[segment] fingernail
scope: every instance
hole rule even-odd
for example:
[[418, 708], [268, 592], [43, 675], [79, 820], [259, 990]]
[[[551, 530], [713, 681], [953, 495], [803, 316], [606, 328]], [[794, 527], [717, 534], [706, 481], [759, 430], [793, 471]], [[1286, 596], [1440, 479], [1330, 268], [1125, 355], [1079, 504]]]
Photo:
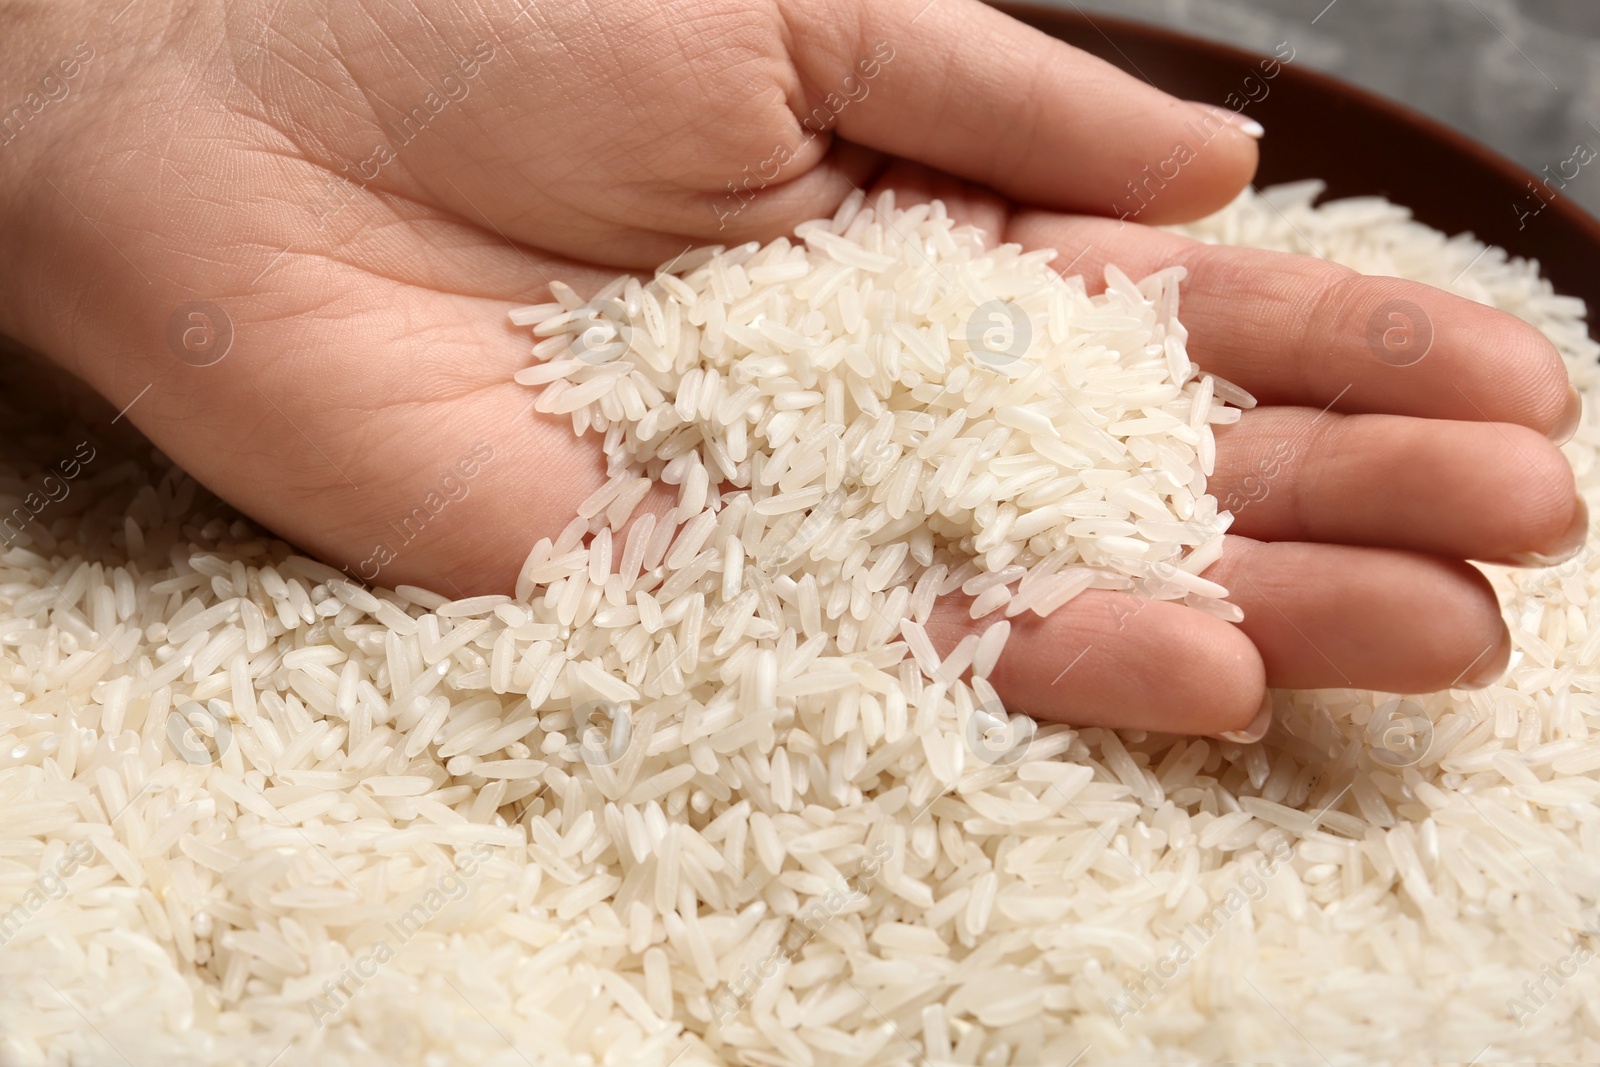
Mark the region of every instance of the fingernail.
[[1234, 126], [1251, 138], [1259, 140], [1264, 137], [1265, 129], [1262, 124], [1239, 113], [1232, 113], [1229, 118], [1230, 125]]
[[1191, 100], [1191, 105], [1211, 119], [1221, 122], [1236, 129], [1250, 137], [1259, 140], [1265, 135], [1265, 129], [1260, 123], [1237, 111], [1227, 108]]
[[1271, 690], [1268, 690], [1264, 697], [1258, 713], [1248, 726], [1241, 730], [1221, 732], [1215, 736], [1223, 740], [1243, 744], [1250, 744], [1259, 741], [1269, 730], [1273, 715], [1273, 698]]
[[1508, 666], [1512, 652], [1512, 646], [1509, 631], [1502, 633], [1499, 645], [1494, 655], [1466, 679], [1452, 688], [1476, 690], [1486, 688], [1499, 680], [1504, 674]]
[[1583, 406], [1582, 396], [1575, 387], [1569, 386], [1568, 400], [1561, 419], [1548, 435], [1558, 446], [1569, 442], [1575, 434], [1582, 420]]
[[1580, 495], [1575, 502], [1575, 511], [1569, 527], [1559, 544], [1549, 553], [1532, 552], [1515, 555], [1509, 558], [1514, 565], [1537, 567], [1555, 566], [1573, 558], [1582, 550], [1587, 542], [1589, 533], [1589, 512], [1585, 501]]

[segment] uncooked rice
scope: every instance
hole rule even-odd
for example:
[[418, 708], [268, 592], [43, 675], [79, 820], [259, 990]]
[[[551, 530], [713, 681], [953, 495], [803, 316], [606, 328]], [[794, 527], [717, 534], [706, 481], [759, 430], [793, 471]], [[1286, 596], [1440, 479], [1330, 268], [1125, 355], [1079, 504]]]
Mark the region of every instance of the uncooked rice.
[[[1211, 426], [1237, 418], [1249, 395], [1188, 362], [1174, 270], [1137, 282], [1114, 272], [1095, 298], [1036, 253], [984, 248], [934, 207], [852, 202], [787, 243], [690, 253], [665, 273], [513, 314], [540, 336], [525, 383], [542, 387], [537, 404], [604, 439], [612, 476], [564, 533], [533, 548], [514, 596], [450, 601], [417, 588], [368, 589], [264, 536], [147, 449], [100, 454], [0, 557], [0, 1063], [224, 1064], [985, 1064], [1591, 1060], [1600, 1057], [1600, 985], [1589, 975], [1600, 894], [1600, 737], [1589, 736], [1600, 647], [1600, 578], [1592, 551], [1548, 572], [1489, 568], [1515, 638], [1510, 671], [1491, 689], [1406, 698], [1362, 691], [1279, 693], [1274, 730], [1258, 745], [1029, 723], [1008, 716], [986, 680], [1018, 614], [1047, 613], [1089, 587], [1129, 589], [1237, 617], [1221, 589], [1198, 578], [1229, 518], [1204, 491]], [[1186, 231], [1199, 238], [1302, 252], [1439, 286], [1524, 317], [1559, 346], [1592, 411], [1600, 383], [1580, 301], [1555, 296], [1532, 264], [1413, 223], [1403, 209], [1372, 198], [1313, 206], [1317, 185], [1252, 194]], [[0, 485], [8, 510], [81, 440], [57, 429], [9, 442]], [[924, 627], [936, 596], [961, 591], [985, 620], [942, 661]], [[1588, 418], [1566, 450], [1592, 508], [1600, 503], [1600, 433]], [[994, 300], [1025, 312], [1034, 343], [1023, 360], [1007, 348]], [[676, 508], [628, 525], [653, 480], [677, 487]], [[1397, 721], [1421, 732], [1409, 754], [1378, 743]]]

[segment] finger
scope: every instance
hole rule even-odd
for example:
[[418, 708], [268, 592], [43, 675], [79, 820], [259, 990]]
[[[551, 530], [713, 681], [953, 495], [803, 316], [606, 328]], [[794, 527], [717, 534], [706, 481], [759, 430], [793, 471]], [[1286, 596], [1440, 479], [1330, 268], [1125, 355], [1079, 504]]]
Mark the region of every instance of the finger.
[[[1225, 621], [1173, 602], [1153, 601], [1120, 592], [1089, 589], [1044, 619], [1026, 611], [1011, 620], [1011, 636], [989, 679], [1008, 708], [1040, 718], [1083, 726], [1105, 726], [1195, 734], [1211, 734], [1246, 728], [1259, 713], [1267, 689], [1261, 657], [1245, 634]], [[965, 635], [986, 631], [997, 619], [971, 620], [966, 599], [958, 596], [942, 599], [926, 627], [940, 655], [947, 657]]]
[[1505, 670], [1511, 651], [1510, 639], [1489, 581], [1470, 564], [1399, 550], [1286, 542], [1267, 543], [1229, 536], [1223, 557], [1204, 574], [1229, 589], [1229, 599], [1245, 612], [1238, 629], [1252, 641], [1265, 665], [1267, 683], [1280, 688], [1354, 687], [1391, 692], [1421, 692], [1488, 685]]
[[1559, 449], [1535, 431], [1513, 424], [1427, 420], [1385, 415], [1346, 416], [1304, 408], [1269, 407], [1247, 411], [1235, 426], [1218, 427], [1217, 464], [1207, 489], [1235, 516], [1232, 532], [1260, 540], [1325, 542], [1402, 548], [1457, 558], [1514, 561], [1535, 566], [1558, 562], [1580, 549], [1587, 534], [1588, 513], [1577, 494], [1571, 468]]
[[984, 184], [1024, 203], [1095, 214], [1126, 213], [1139, 202], [1130, 198], [1130, 183], [1156, 191], [1139, 217], [1149, 222], [1194, 218], [1221, 207], [1237, 194], [1254, 172], [1258, 152], [1242, 118], [1227, 109], [1186, 103], [974, 0], [895, 0], [865, 4], [837, 0], [811, 0], [786, 12], [795, 39], [792, 52], [802, 80], [801, 100], [790, 104], [802, 122], [836, 130], [838, 136]]
[[1394, 278], [1363, 276], [1327, 261], [1277, 252], [1207, 244], [1135, 225], [1030, 212], [1015, 216], [1005, 238], [1031, 248], [1049, 246], [1060, 249], [1072, 272], [1099, 279], [1106, 263], [1113, 263], [1136, 277], [1176, 263], [1189, 271], [1181, 291], [1181, 317], [1190, 332], [1189, 352], [1198, 365], [1239, 384], [1265, 403], [1325, 407], [1347, 413], [1382, 412], [1444, 419], [1519, 423], [1563, 442], [1576, 428], [1582, 407], [1557, 350], [1537, 329], [1506, 313], [1424, 285]]

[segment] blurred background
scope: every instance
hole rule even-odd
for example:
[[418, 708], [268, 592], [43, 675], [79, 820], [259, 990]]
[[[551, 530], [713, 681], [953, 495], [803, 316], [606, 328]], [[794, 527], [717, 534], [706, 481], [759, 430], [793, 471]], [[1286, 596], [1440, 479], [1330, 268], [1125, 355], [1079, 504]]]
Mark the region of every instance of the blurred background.
[[[1478, 139], [1536, 173], [1546, 166], [1556, 169], [1581, 142], [1600, 152], [1600, 0], [1332, 0], [1096, 0], [1034, 0], [1044, 6], [1138, 19], [1268, 54], [1283, 40], [1295, 48], [1296, 61], [1405, 103]], [[1593, 214], [1600, 215], [1600, 166], [1585, 166], [1564, 191]]]

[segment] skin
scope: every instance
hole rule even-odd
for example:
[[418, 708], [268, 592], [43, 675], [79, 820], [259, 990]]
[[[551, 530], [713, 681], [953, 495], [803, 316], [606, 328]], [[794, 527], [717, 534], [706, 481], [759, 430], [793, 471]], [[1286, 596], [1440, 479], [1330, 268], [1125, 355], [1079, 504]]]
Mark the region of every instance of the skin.
[[[1588, 529], [1569, 466], [1552, 440], [1569, 436], [1579, 414], [1556, 350], [1525, 323], [1444, 293], [1291, 255], [1213, 247], [1103, 217], [1139, 169], [1167, 158], [1209, 108], [1176, 100], [970, 0], [684, 0], [442, 4], [400, 0], [85, 3], [0, 6], [0, 31], [10, 43], [0, 100], [20, 101], [80, 45], [93, 55], [0, 151], [0, 329], [84, 378], [201, 482], [290, 541], [372, 578], [372, 549], [479, 445], [493, 454], [374, 580], [425, 585], [456, 595], [508, 590], [532, 540], [558, 533], [603, 475], [597, 441], [526, 410], [531, 394], [510, 379], [528, 360], [528, 336], [506, 324], [507, 309], [547, 299], [551, 278], [589, 293], [622, 269], [647, 269], [694, 245], [770, 238], [832, 210], [855, 188], [895, 187], [903, 201], [935, 195], [1000, 239], [1053, 249], [1092, 279], [1111, 261], [1135, 276], [1177, 262], [1190, 268], [1182, 300], [1195, 362], [1251, 390], [1263, 403], [1220, 434], [1213, 492], [1222, 499], [1292, 445], [1266, 496], [1241, 509], [1223, 558], [1209, 572], [1247, 613], [1242, 624], [1109, 592], [1086, 593], [1046, 621], [1020, 621], [994, 681], [1011, 706], [1065, 721], [1201, 733], [1240, 729], [1257, 717], [1266, 687], [1356, 686], [1403, 692], [1485, 683], [1505, 667], [1510, 642], [1488, 583], [1468, 561], [1571, 554]], [[1136, 220], [1153, 224], [1197, 217], [1226, 204], [1254, 173], [1257, 143], [1228, 126], [1201, 145]], [[1368, 319], [1395, 296], [1423, 308], [1436, 334], [1426, 359], [1404, 368], [1376, 359], [1365, 344]], [[232, 348], [209, 367], [175, 358], [167, 326], [189, 300], [212, 301], [232, 323]], [[784, 146], [792, 156], [747, 204], [727, 188]], [[822, 136], [807, 138], [800, 118], [841, 89], [854, 94]], [[950, 600], [932, 628], [945, 649], [976, 625]], [[890, 53], [865, 79], [858, 63]]]

